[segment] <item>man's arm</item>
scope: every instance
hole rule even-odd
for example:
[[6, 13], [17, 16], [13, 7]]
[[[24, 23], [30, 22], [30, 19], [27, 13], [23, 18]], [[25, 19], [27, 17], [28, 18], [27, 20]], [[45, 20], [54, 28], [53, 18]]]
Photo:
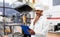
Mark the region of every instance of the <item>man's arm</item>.
[[[37, 22], [40, 17], [40, 16], [37, 15], [33, 21], [31, 25], [32, 25], [33, 29], [36, 22]], [[31, 29], [29, 30], [28, 30], [30, 34], [34, 35], [36, 33]], [[30, 28], [31, 28], [31, 27], [30, 26]]]
[[35, 24], [38, 20], [39, 20], [40, 16], [36, 15], [35, 19], [33, 23], [34, 26]]

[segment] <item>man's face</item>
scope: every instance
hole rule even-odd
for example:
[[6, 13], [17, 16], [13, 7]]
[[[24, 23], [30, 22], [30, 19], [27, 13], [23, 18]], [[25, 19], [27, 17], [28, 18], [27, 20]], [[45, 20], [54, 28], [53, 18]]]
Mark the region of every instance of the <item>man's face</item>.
[[41, 16], [43, 12], [43, 10], [34, 10], [36, 11], [36, 15]]

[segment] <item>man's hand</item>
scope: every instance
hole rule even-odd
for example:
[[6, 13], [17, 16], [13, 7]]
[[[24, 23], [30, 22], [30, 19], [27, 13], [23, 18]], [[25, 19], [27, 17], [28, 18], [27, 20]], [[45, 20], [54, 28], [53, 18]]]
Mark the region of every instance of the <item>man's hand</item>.
[[38, 20], [39, 20], [40, 16], [36, 15], [35, 19], [33, 23], [34, 26], [35, 24]]
[[30, 29], [31, 30], [28, 30], [30, 34], [34, 35], [36, 33], [34, 31]]

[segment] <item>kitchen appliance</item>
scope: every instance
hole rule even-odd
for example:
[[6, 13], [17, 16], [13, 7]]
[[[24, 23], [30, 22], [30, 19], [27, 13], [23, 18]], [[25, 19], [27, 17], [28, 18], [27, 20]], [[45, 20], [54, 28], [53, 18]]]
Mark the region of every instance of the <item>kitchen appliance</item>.
[[56, 24], [58, 25], [54, 25], [54, 31], [59, 31], [60, 29], [60, 23]]

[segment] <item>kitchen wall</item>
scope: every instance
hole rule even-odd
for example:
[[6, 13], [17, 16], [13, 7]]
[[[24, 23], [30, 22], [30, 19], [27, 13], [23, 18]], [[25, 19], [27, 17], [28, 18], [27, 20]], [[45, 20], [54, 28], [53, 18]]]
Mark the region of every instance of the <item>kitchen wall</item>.
[[[41, 1], [46, 5], [48, 5], [49, 9], [45, 10], [43, 14], [48, 18], [49, 18], [47, 23], [50, 25], [57, 25], [57, 23], [60, 23], [60, 5], [54, 6], [53, 5], [53, 0], [39, 0], [35, 0], [37, 4], [38, 1], [40, 1], [41, 4]], [[33, 16], [34, 12], [33, 14], [31, 13], [34, 18], [36, 16]]]

